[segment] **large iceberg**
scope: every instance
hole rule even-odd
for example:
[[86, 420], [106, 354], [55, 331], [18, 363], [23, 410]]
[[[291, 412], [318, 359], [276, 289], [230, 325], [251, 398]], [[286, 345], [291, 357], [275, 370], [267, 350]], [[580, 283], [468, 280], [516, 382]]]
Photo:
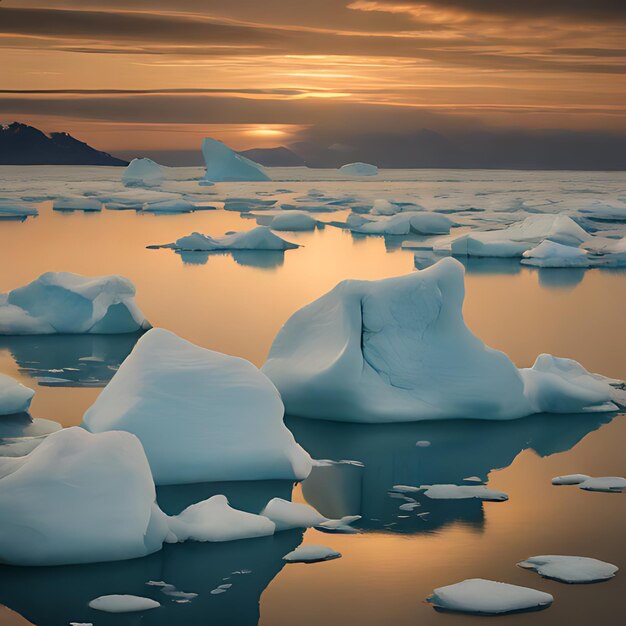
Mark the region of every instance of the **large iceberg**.
[[278, 392], [269, 379], [248, 361], [199, 347], [164, 329], [153, 329], [143, 336], [110, 382], [84, 416], [84, 427], [93, 432], [124, 430], [134, 433], [142, 442], [157, 485], [229, 480], [303, 479], [310, 473], [311, 458], [296, 442], [283, 422], [284, 407]]
[[122, 183], [127, 187], [152, 187], [161, 185], [165, 178], [164, 172], [160, 165], [148, 158], [136, 158], [131, 161], [124, 171], [122, 178]]
[[339, 170], [341, 173], [350, 175], [351, 176], [375, 176], [378, 172], [378, 167], [374, 165], [366, 163], [360, 162], [355, 162], [353, 163], [345, 164], [340, 167]]
[[0, 562], [21, 565], [52, 565], [128, 559], [143, 556], [161, 549], [163, 541], [168, 532], [166, 518], [155, 504], [155, 490], [149, 466], [138, 439], [128, 433], [116, 432], [93, 435], [78, 427], [71, 427], [51, 434], [26, 457], [0, 457]]
[[56, 333], [73, 334], [91, 333], [96, 334], [108, 334], [127, 333], [149, 328], [149, 324], [135, 301], [135, 288], [129, 280], [120, 276], [87, 277], [67, 272], [47, 272], [28, 285], [13, 290], [6, 294], [0, 294], [0, 335], [13, 335], [50, 334]]
[[445, 257], [430, 268], [408, 275], [376, 281], [346, 280], [317, 300], [298, 311], [287, 321], [275, 339], [263, 370], [280, 391], [288, 414], [303, 417], [361, 422], [395, 422], [446, 418], [513, 419], [539, 412], [578, 412], [590, 410], [616, 410], [611, 401], [613, 389], [605, 380], [587, 373], [577, 362], [541, 357], [532, 369], [520, 372], [505, 354], [487, 347], [466, 328], [462, 315], [464, 270], [459, 261]]
[[234, 181], [266, 181], [270, 179], [261, 166], [237, 153], [221, 142], [210, 138], [204, 138], [202, 146], [202, 150], [206, 166], [204, 181], [211, 182]]
[[35, 392], [31, 389], [25, 386], [6, 375], [0, 373], [0, 416], [15, 414], [29, 411], [28, 410], [33, 396]]
[[234, 232], [228, 233], [220, 237], [213, 237], [196, 232], [178, 239], [174, 243], [152, 246], [158, 248], [168, 248], [181, 251], [202, 251], [207, 252], [241, 250], [262, 250], [283, 251], [298, 248], [298, 245], [283, 239], [264, 226], [260, 226], [248, 231]]

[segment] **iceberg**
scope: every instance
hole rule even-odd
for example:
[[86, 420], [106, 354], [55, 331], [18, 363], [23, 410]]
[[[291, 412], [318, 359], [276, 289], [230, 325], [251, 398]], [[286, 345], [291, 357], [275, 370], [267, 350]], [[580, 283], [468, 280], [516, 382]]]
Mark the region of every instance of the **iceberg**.
[[383, 235], [405, 235], [412, 233], [426, 235], [447, 234], [454, 223], [447, 217], [439, 213], [427, 212], [403, 212], [389, 216], [373, 216], [369, 217], [357, 214], [351, 214], [348, 218], [346, 225], [351, 231], [362, 234]]
[[481, 579], [468, 579], [459, 583], [435, 589], [432, 596], [427, 599], [435, 608], [451, 611], [482, 615], [498, 615], [529, 610], [535, 610], [549, 607], [554, 599], [552, 595], [536, 590], [511, 584]]
[[135, 288], [129, 280], [120, 276], [87, 277], [67, 272], [47, 272], [28, 285], [13, 290], [7, 294], [0, 294], [0, 335], [23, 335], [60, 333], [69, 334], [91, 333], [96, 334], [107, 334], [130, 333], [150, 327], [135, 301]]
[[122, 182], [125, 187], [151, 187], [160, 186], [165, 178], [164, 172], [161, 166], [149, 158], [135, 158], [129, 164], [124, 171], [122, 177]]
[[8, 376], [0, 373], [0, 416], [10, 415], [29, 411], [30, 404], [35, 392], [31, 389], [25, 386]]
[[267, 181], [271, 179], [260, 165], [236, 153], [220, 141], [209, 138], [204, 138], [202, 146], [202, 150], [206, 166], [204, 182], [243, 181]]
[[592, 583], [607, 580], [614, 577], [619, 568], [615, 565], [592, 558], [575, 556], [544, 555], [531, 557], [517, 564], [520, 567], [537, 572], [540, 576], [569, 584]]
[[275, 234], [267, 227], [260, 226], [248, 231], [234, 232], [228, 233], [221, 237], [213, 237], [196, 232], [178, 239], [173, 243], [154, 246], [150, 246], [156, 248], [167, 248], [182, 251], [203, 251], [207, 252], [241, 250], [264, 250], [281, 251], [298, 248], [298, 245], [285, 240]]
[[71, 427], [49, 434], [28, 456], [0, 458], [0, 562], [16, 565], [53, 565], [129, 559], [143, 556], [159, 550], [168, 531], [164, 515], [155, 504], [155, 489], [150, 470], [139, 440], [129, 433], [113, 432], [94, 435], [78, 427]]
[[269, 379], [248, 361], [199, 347], [164, 329], [152, 329], [140, 338], [133, 350], [84, 416], [83, 425], [91, 432], [115, 431], [120, 430], [134, 433], [143, 445], [156, 482], [160, 485], [217, 481], [280, 479], [304, 479], [312, 468], [311, 458], [296, 442], [283, 422], [284, 407], [278, 392]]
[[521, 263], [539, 267], [559, 268], [580, 267], [589, 267], [590, 263], [587, 252], [582, 249], [553, 242], [549, 240], [545, 240], [534, 248], [523, 252]]
[[374, 165], [360, 162], [351, 163], [342, 165], [339, 169], [340, 172], [352, 176], [373, 176], [378, 174], [378, 167]]
[[307, 213], [303, 211], [292, 210], [279, 214], [274, 215], [268, 225], [272, 229], [278, 231], [314, 231], [317, 225], [317, 220]]
[[283, 557], [284, 560], [290, 563], [296, 563], [300, 562], [305, 563], [312, 563], [330, 560], [340, 558], [341, 554], [333, 549], [322, 546], [311, 544], [300, 546]]
[[130, 595], [112, 594], [114, 595], [101, 596], [89, 602], [89, 607], [96, 610], [111, 613], [124, 613], [144, 611], [161, 607], [160, 603], [152, 599], [139, 596]]
[[273, 342], [268, 358], [262, 369], [280, 391], [288, 414], [293, 416], [356, 422], [396, 422], [446, 418], [513, 419], [543, 411], [554, 412], [610, 411], [617, 408], [611, 401], [614, 390], [608, 382], [588, 373], [577, 362], [541, 355], [532, 369], [519, 371], [505, 354], [487, 347], [465, 327], [462, 314], [464, 266], [449, 256], [427, 269], [403, 276], [375, 281], [346, 280], [317, 300], [296, 312], [284, 325]]
[[444, 484], [438, 484], [434, 485], [422, 485], [420, 488], [424, 490], [424, 495], [429, 498], [434, 499], [467, 499], [474, 498], [486, 501], [508, 501], [508, 496], [506, 493], [490, 489], [484, 486]]
[[216, 495], [208, 499], [190, 506], [178, 515], [169, 519], [169, 527], [175, 538], [170, 537], [166, 540], [171, 543], [185, 541], [189, 539], [205, 542], [222, 542], [273, 535], [275, 530], [275, 524], [266, 517], [235, 509], [230, 506], [227, 498], [223, 495]]

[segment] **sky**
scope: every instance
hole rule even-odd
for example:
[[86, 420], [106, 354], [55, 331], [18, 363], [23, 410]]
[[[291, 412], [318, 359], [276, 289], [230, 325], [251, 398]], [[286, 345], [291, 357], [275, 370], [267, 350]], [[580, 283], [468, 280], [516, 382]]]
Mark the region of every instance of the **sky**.
[[620, 0], [319, 0], [312, 2], [281, 0], [0, 0], [0, 121], [23, 121], [47, 131], [67, 131], [96, 147], [122, 156], [153, 155], [171, 164], [199, 163], [201, 138], [211, 135], [238, 149], [286, 145], [304, 155], [312, 164], [333, 166], [351, 160], [372, 160], [383, 166], [589, 167], [597, 169], [626, 166], [626, 1]]

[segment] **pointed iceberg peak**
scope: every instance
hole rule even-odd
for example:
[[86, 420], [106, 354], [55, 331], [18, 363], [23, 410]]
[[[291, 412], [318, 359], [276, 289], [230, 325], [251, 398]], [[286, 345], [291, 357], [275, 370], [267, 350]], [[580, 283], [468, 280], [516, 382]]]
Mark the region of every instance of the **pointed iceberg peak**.
[[271, 180], [260, 165], [238, 154], [220, 141], [210, 138], [204, 138], [202, 146], [202, 150], [206, 166], [205, 181], [215, 182], [236, 181], [266, 181]]

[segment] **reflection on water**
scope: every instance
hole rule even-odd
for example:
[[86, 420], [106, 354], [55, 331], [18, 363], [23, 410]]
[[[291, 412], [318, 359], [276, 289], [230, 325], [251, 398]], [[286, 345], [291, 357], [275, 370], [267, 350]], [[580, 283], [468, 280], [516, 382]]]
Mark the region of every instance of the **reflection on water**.
[[132, 349], [142, 333], [126, 333], [117, 335], [53, 335], [31, 336], [0, 336], [0, 350], [8, 350], [18, 366], [20, 372], [38, 380], [39, 385], [54, 387], [104, 387], [109, 381]]
[[[444, 525], [461, 520], [479, 527], [483, 521], [483, 504], [477, 500], [442, 501], [429, 499], [419, 494], [407, 494], [422, 504], [413, 512], [406, 513], [397, 508], [404, 502], [389, 496], [387, 492], [395, 485], [464, 484], [464, 478], [475, 477], [486, 483], [490, 471], [509, 466], [521, 451], [531, 449], [542, 457], [571, 449], [588, 433], [611, 421], [616, 414], [537, 415], [522, 419], [498, 422], [468, 420], [379, 425], [364, 425], [288, 417], [287, 424], [300, 444], [317, 459], [348, 459], [362, 462], [364, 467], [345, 464], [317, 467], [302, 484], [302, 492], [307, 501], [327, 517], [335, 518], [358, 513], [363, 518], [355, 525], [364, 530], [390, 530], [407, 533], [430, 532]], [[415, 445], [417, 441], [431, 443], [424, 447]]]
[[283, 265], [285, 256], [285, 251], [261, 250], [236, 250], [224, 252], [184, 251], [182, 250], [175, 250], [176, 254], [179, 255], [184, 264], [191, 265], [203, 265], [207, 263], [211, 257], [224, 256], [231, 256], [237, 264], [260, 269], [274, 269]]

